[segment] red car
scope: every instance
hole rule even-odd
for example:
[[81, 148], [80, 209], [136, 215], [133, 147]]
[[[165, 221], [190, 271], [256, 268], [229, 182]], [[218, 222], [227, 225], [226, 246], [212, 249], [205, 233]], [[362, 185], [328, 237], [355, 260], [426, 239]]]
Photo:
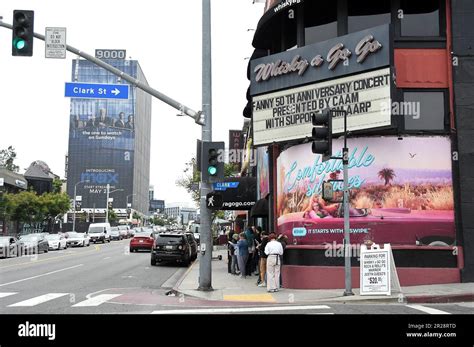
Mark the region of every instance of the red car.
[[130, 252], [134, 252], [138, 250], [147, 250], [151, 251], [153, 244], [154, 240], [153, 235], [153, 230], [151, 229], [146, 229], [142, 228], [140, 232], [137, 231], [132, 239], [131, 238], [130, 245]]
[[[454, 211], [419, 210], [412, 210], [404, 208], [358, 209], [350, 208], [351, 244], [361, 244], [369, 240], [379, 244], [387, 243], [403, 245], [411, 245], [420, 244], [436, 246], [445, 246], [452, 245], [455, 240], [455, 234]], [[296, 244], [311, 245], [330, 243], [342, 243], [344, 223], [343, 213], [339, 212], [336, 217], [328, 216], [321, 218], [310, 218], [302, 212], [286, 214], [278, 218], [278, 232], [288, 235], [290, 241]]]

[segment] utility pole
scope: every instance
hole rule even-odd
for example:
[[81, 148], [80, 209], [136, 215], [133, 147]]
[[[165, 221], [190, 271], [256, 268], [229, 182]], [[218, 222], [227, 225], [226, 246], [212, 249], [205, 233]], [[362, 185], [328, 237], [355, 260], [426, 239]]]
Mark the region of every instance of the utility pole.
[[[211, 52], [211, 9], [210, 0], [202, 0], [202, 99], [202, 112], [206, 115], [205, 124], [202, 128], [202, 135], [201, 137], [203, 142], [212, 142], [212, 75]], [[201, 222], [200, 241], [201, 253], [199, 273], [199, 285], [198, 290], [207, 291], [212, 291], [212, 249], [213, 249], [211, 233], [211, 214], [207, 207], [206, 200], [206, 196], [210, 191], [210, 183], [202, 181], [202, 174], [201, 172], [200, 193], [200, 206]]]
[[110, 188], [110, 184], [107, 184], [106, 189], [107, 190], [106, 193], [106, 213], [105, 222], [108, 223], [108, 219], [109, 203]]
[[344, 220], [344, 249], [345, 271], [345, 290], [343, 294], [345, 296], [351, 296], [355, 294], [352, 291], [351, 261], [350, 231], [350, 210], [349, 197], [348, 174], [349, 154], [349, 150], [347, 144], [347, 111], [343, 110], [331, 110], [331, 112], [338, 113], [342, 113], [344, 117], [344, 145], [342, 154], [342, 158], [332, 158], [335, 159], [342, 159], [343, 163], [343, 198]]

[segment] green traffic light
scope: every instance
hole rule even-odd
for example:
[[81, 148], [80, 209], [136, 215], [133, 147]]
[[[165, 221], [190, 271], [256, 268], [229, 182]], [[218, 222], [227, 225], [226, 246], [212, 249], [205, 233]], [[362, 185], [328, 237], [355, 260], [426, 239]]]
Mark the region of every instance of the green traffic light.
[[217, 168], [214, 166], [210, 166], [209, 165], [208, 170], [209, 175], [213, 176], [216, 175], [217, 171]]
[[15, 48], [15, 49], [20, 50], [25, 48], [26, 46], [26, 41], [24, 39], [18, 38], [14, 40], [13, 44]]

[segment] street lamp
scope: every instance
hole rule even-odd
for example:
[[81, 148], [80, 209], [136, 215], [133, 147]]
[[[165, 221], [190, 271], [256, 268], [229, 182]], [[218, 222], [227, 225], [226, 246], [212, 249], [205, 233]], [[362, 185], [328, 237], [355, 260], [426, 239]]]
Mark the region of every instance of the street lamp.
[[112, 191], [110, 191], [110, 184], [107, 184], [107, 190], [106, 207], [106, 217], [105, 222], [108, 223], [108, 212], [109, 208], [108, 207], [109, 199], [109, 195], [112, 193], [119, 191], [123, 191], [125, 189], [116, 189]]
[[77, 185], [81, 183], [89, 183], [89, 180], [84, 180], [77, 182], [74, 186], [74, 198], [73, 215], [73, 230], [71, 231], [75, 232], [75, 228], [76, 214], [76, 193]]

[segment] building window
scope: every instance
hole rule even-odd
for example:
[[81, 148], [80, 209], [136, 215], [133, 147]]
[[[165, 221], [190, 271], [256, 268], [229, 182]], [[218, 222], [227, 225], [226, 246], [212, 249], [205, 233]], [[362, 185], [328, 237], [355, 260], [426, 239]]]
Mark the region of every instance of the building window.
[[331, 3], [325, 4], [324, 9], [318, 8], [310, 8], [308, 4], [308, 11], [305, 11], [305, 45], [307, 45], [328, 40], [338, 36], [337, 27], [337, 1], [332, 1]]
[[405, 121], [405, 130], [423, 130], [440, 131], [445, 130], [445, 93], [441, 91], [431, 92], [413, 92], [404, 92], [403, 113], [402, 111]]
[[440, 36], [440, 7], [439, 0], [427, 0], [421, 1], [405, 0], [401, 0], [401, 8], [398, 15], [402, 15], [401, 20], [401, 36], [433, 37], [437, 37]]
[[348, 1], [348, 32], [351, 33], [374, 27], [391, 23], [391, 7], [390, 0], [362, 0], [357, 1]]

